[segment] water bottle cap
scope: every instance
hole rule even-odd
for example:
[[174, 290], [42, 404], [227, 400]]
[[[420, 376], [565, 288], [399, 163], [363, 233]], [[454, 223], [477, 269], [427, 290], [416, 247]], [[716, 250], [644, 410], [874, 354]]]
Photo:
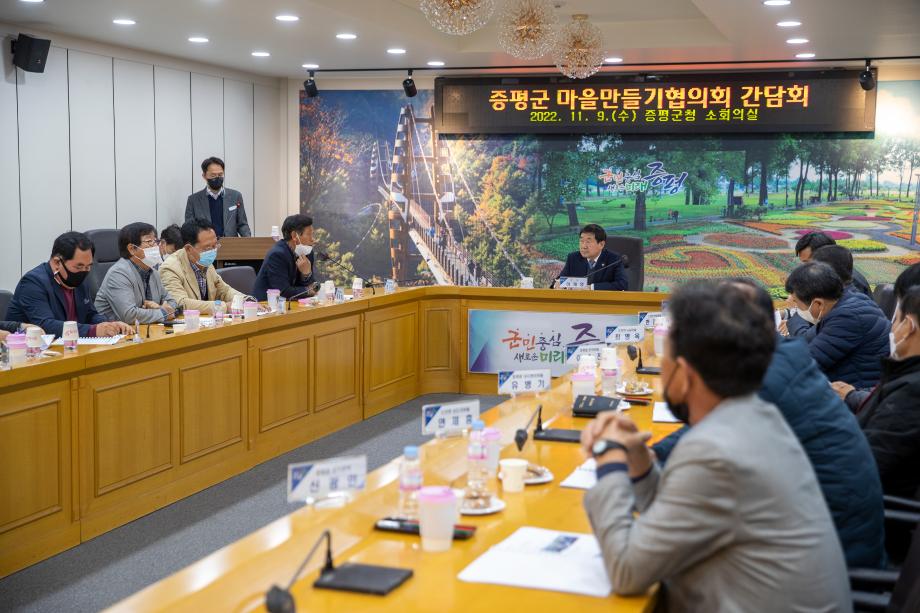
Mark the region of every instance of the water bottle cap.
[[417, 446], [406, 446], [404, 449], [404, 456], [408, 459], [413, 460], [418, 458], [418, 452], [419, 450]]
[[480, 430], [484, 429], [484, 422], [478, 419], [473, 421], [472, 425], [472, 429], [475, 430]]

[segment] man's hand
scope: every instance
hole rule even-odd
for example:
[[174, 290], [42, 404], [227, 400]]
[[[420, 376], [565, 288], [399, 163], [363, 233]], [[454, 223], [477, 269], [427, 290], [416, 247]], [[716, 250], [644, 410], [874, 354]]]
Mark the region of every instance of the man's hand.
[[627, 449], [627, 454], [630, 477], [637, 477], [645, 474], [651, 466], [653, 460], [649, 449], [646, 444], [652, 436], [650, 432], [640, 432], [633, 421], [627, 417], [621, 415], [616, 411], [603, 412], [582, 431], [582, 447], [590, 455], [591, 447], [598, 439], [607, 439], [623, 444]]
[[154, 301], [150, 300], [144, 300], [143, 305], [142, 303], [142, 308], [147, 309], [159, 309], [160, 305]]
[[788, 326], [787, 324], [787, 320], [782, 320], [779, 325], [778, 328], [779, 333], [783, 336], [789, 336]]
[[832, 388], [842, 400], [845, 400], [847, 395], [851, 392], [855, 390], [855, 387], [849, 384], [842, 381], [836, 381], [831, 383]]
[[25, 324], [21, 324], [23, 329], [27, 330], [31, 328], [37, 328], [41, 330], [41, 334], [44, 335], [45, 333], [43, 329], [38, 326], [37, 325], [24, 323]]
[[103, 322], [96, 325], [96, 332], [99, 337], [108, 337], [120, 334], [128, 335], [134, 332], [133, 327], [123, 322], [113, 321], [115, 322]]
[[162, 309], [167, 315], [168, 320], [174, 319], [175, 309], [169, 303], [164, 301], [164, 303], [155, 307]]
[[312, 266], [307, 256], [302, 255], [297, 257], [296, 265], [298, 269], [304, 277], [309, 277], [312, 272]]

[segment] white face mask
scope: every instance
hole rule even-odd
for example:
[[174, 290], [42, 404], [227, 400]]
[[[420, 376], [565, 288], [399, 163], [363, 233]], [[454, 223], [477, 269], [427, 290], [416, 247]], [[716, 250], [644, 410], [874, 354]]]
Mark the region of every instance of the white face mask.
[[[889, 334], [889, 357], [893, 360], [897, 360], [901, 359], [897, 355], [897, 348], [900, 343], [904, 341], [907, 337], [901, 339], [900, 341], [896, 340], [895, 331], [893, 327]], [[911, 328], [911, 332], [908, 332], [908, 336], [912, 331], [913, 325], [913, 321], [909, 319], [905, 318], [905, 320], [909, 323]]]
[[142, 262], [147, 266], [151, 268], [157, 268], [163, 261], [162, 255], [158, 246], [143, 249], [144, 255]]
[[294, 252], [298, 256], [308, 256], [312, 251], [313, 247], [311, 245], [299, 244], [295, 246]]
[[817, 319], [813, 316], [810, 310], [811, 304], [808, 309], [801, 310], [801, 309], [797, 310], [798, 314], [802, 319], [811, 324], [814, 325], [817, 323]]

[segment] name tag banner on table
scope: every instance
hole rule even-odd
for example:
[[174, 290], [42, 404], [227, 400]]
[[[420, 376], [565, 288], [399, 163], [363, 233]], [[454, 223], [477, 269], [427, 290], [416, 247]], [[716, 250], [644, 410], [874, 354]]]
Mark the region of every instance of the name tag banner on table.
[[647, 329], [653, 329], [658, 318], [663, 317], [663, 313], [659, 311], [660, 312], [639, 312], [638, 316], [639, 318], [639, 325]]
[[567, 290], [587, 290], [588, 288], [587, 277], [559, 277], [559, 288]]
[[496, 374], [502, 371], [510, 371], [549, 368], [553, 377], [560, 376], [572, 369], [572, 365], [566, 363], [568, 347], [589, 344], [605, 343], [607, 327], [637, 325], [636, 315], [612, 315], [593, 313], [538, 312], [505, 310], [469, 309], [468, 314], [468, 368], [470, 372]]
[[597, 363], [599, 364], [601, 359], [602, 350], [607, 346], [604, 342], [595, 343], [576, 345], [570, 345], [566, 347], [566, 364], [571, 365], [577, 365], [581, 356], [586, 355], [590, 355], [594, 356]]
[[480, 401], [478, 399], [467, 401], [460, 401], [452, 403], [423, 405], [422, 410], [422, 435], [435, 435], [443, 432], [456, 431], [472, 427], [473, 421], [479, 418], [480, 412]]
[[645, 327], [640, 325], [635, 326], [612, 326], [606, 328], [606, 343], [611, 344], [625, 344], [638, 342], [644, 339], [645, 335]]
[[515, 395], [523, 393], [534, 392], [539, 392], [549, 390], [551, 386], [551, 371], [548, 369], [537, 369], [533, 370], [503, 371], [498, 373], [498, 393]]
[[287, 502], [301, 502], [311, 499], [321, 499], [335, 492], [359, 491], [364, 489], [367, 472], [367, 456], [351, 456], [319, 461], [289, 464], [287, 478]]

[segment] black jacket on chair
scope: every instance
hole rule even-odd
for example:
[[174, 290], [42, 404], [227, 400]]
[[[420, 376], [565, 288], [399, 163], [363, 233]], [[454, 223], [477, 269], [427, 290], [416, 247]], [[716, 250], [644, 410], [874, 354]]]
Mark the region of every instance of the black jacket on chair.
[[587, 259], [581, 256], [580, 252], [576, 251], [569, 254], [559, 277], [587, 277], [587, 284], [593, 284], [595, 290], [628, 290], [628, 279], [622, 257], [617, 253], [603, 249], [599, 255], [593, 272], [589, 273]]

